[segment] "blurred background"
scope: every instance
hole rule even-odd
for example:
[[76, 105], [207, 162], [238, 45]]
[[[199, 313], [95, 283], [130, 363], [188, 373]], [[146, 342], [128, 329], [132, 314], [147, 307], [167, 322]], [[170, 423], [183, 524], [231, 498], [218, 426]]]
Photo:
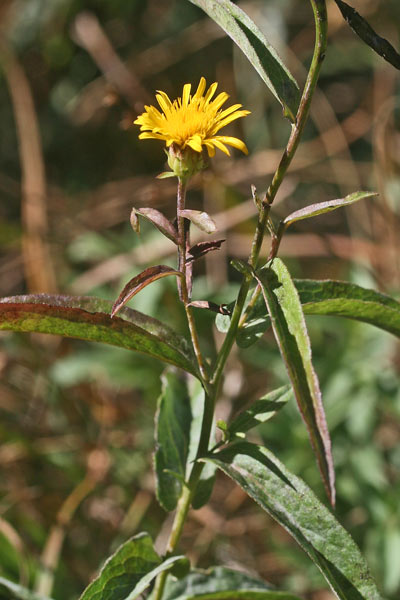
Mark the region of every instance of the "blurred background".
[[[39, 292], [92, 295], [114, 300], [126, 282], [149, 264], [174, 264], [174, 245], [146, 222], [139, 238], [128, 224], [131, 207], [152, 206], [173, 217], [175, 188], [173, 180], [156, 180], [155, 176], [166, 168], [163, 146], [154, 140], [138, 141], [138, 128], [131, 123], [160, 88], [175, 99], [188, 81], [195, 86], [202, 75], [252, 112], [250, 116], [233, 124], [229, 133], [247, 141], [249, 158], [235, 152], [230, 159], [218, 151], [208, 170], [193, 180], [187, 205], [213, 214], [225, 245], [196, 264], [195, 299], [231, 303], [238, 288], [238, 278], [228, 265], [231, 257], [248, 258], [256, 211], [250, 196], [251, 183], [265, 191], [289, 135], [289, 123], [281, 116], [281, 108], [231, 40], [200, 10], [185, 0], [2, 0], [0, 8], [0, 296]], [[76, 599], [107, 555], [131, 535], [147, 529], [162, 549], [170, 523], [155, 501], [152, 470], [153, 422], [162, 365], [147, 357], [110, 347], [43, 336], [2, 333], [0, 343], [0, 574], [61, 600]], [[280, 253], [297, 277], [346, 279], [399, 297], [400, 137], [399, 73], [362, 43], [347, 26], [333, 1], [329, 1], [330, 43], [308, 125], [300, 149], [273, 207], [276, 219], [312, 202], [338, 198], [358, 189], [378, 190], [380, 197], [295, 225], [284, 239]], [[371, 326], [330, 317], [307, 318], [332, 437], [337, 476], [339, 519], [358, 542], [388, 600], [400, 597], [400, 354], [397, 339]], [[314, 600], [333, 599], [316, 569], [291, 538], [226, 478], [220, 476], [208, 506], [190, 514], [182, 542], [195, 566], [224, 564], [256, 574], [285, 589]], [[311, 8], [304, 0], [255, 0], [240, 3], [276, 48], [301, 85], [313, 51], [314, 34]], [[224, 418], [287, 379], [272, 338], [268, 331], [257, 344], [245, 350], [235, 349], [229, 364], [218, 416]], [[294, 404], [255, 432], [252, 440], [267, 444], [291, 470], [305, 479], [325, 502], [324, 494], [307, 436]], [[169, 323], [185, 334], [185, 321], [170, 277], [144, 289], [130, 305]], [[397, 0], [352, 0], [353, 4], [379, 33], [399, 48], [400, 6]], [[200, 310], [197, 316], [205, 350], [211, 357], [221, 340], [209, 313]]]

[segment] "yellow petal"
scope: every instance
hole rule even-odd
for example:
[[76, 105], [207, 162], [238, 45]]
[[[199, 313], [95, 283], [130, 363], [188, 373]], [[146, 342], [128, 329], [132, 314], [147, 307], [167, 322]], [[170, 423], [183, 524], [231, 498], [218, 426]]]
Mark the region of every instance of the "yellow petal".
[[250, 112], [248, 111], [242, 110], [244, 111], [238, 111], [228, 116], [217, 123], [213, 130], [214, 133], [218, 131], [230, 123], [239, 118], [246, 116]]
[[183, 107], [187, 107], [189, 101], [191, 88], [191, 84], [185, 84], [183, 88], [182, 101], [182, 105]]
[[211, 158], [215, 156], [215, 149], [211, 141], [205, 141], [204, 144], [206, 146], [208, 154], [209, 157]]
[[216, 90], [218, 86], [218, 82], [214, 82], [210, 87], [208, 90], [204, 99], [205, 101], [205, 105], [207, 105], [208, 104], [215, 93]]
[[228, 148], [224, 145], [220, 139], [216, 138], [212, 138], [212, 141], [213, 145], [214, 145], [227, 155], [230, 156], [230, 154]]
[[159, 91], [157, 95], [156, 94], [156, 98], [160, 106], [164, 113], [166, 113], [171, 109], [172, 103], [169, 98], [167, 94], [165, 92]]
[[198, 98], [203, 96], [204, 91], [206, 87], [206, 81], [204, 77], [201, 77], [198, 87], [195, 93], [194, 97]]
[[199, 152], [203, 151], [202, 150], [202, 139], [200, 135], [197, 134], [193, 136], [187, 141], [187, 145], [191, 147], [194, 151]]
[[211, 102], [210, 103], [210, 107], [211, 105], [214, 110], [217, 110], [221, 108], [221, 107], [226, 101], [229, 97], [229, 96], [226, 92], [222, 92]]
[[218, 137], [214, 138], [213, 139], [214, 144], [216, 141], [222, 142], [240, 150], [245, 154], [247, 155], [248, 154], [248, 150], [244, 142], [241, 140], [237, 138], [229, 136], [216, 136]]

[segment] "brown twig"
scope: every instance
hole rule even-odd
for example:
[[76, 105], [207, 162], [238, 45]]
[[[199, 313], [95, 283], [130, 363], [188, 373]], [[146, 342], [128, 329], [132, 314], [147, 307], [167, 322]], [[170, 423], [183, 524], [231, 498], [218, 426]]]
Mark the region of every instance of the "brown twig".
[[54, 293], [56, 289], [56, 281], [49, 248], [46, 242], [48, 231], [48, 225], [46, 207], [46, 184], [44, 163], [38, 122], [30, 85], [22, 67], [11, 49], [4, 40], [0, 40], [0, 49], [3, 67], [13, 106], [18, 136], [19, 148], [22, 176], [22, 221], [24, 230], [22, 248], [25, 274], [29, 291], [36, 292]]

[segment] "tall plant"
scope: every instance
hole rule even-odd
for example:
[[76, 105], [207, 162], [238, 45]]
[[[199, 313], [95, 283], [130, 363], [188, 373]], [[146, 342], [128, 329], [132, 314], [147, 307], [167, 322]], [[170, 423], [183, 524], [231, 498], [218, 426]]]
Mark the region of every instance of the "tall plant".
[[[140, 139], [158, 139], [165, 145], [170, 169], [159, 176], [177, 178], [177, 218], [172, 222], [156, 209], [134, 208], [130, 219], [134, 230], [139, 232], [140, 219], [145, 218], [177, 246], [177, 269], [164, 265], [151, 266], [128, 282], [113, 306], [98, 298], [37, 295], [2, 298], [0, 305], [0, 328], [6, 330], [49, 333], [107, 343], [147, 354], [169, 364], [163, 375], [156, 422], [155, 472], [157, 497], [164, 510], [176, 511], [163, 556], [156, 553], [150, 536], [144, 532], [126, 541], [105, 563], [97, 578], [82, 592], [81, 600], [133, 600], [144, 594], [155, 600], [233, 599], [296, 600], [294, 595], [273, 589], [264, 582], [223, 566], [210, 568], [207, 572], [191, 569], [187, 559], [178, 553], [179, 543], [189, 509], [204, 506], [212, 491], [216, 469], [222, 470], [293, 536], [321, 571], [336, 596], [344, 600], [377, 600], [381, 596], [355, 543], [326, 506], [321, 503], [305, 483], [289, 471], [268, 448], [248, 442], [245, 435], [251, 428], [270, 419], [294, 396], [308, 433], [331, 508], [335, 506], [335, 480], [330, 439], [317, 375], [314, 369], [304, 314], [339, 315], [371, 323], [400, 337], [400, 304], [390, 297], [345, 282], [293, 280], [287, 267], [278, 256], [281, 239], [291, 224], [376, 195], [372, 192], [358, 191], [344, 198], [325, 201], [295, 211], [276, 224], [270, 210], [302, 137], [327, 46], [327, 12], [325, 0], [310, 0], [315, 26], [315, 48], [303, 91], [270, 44], [249, 17], [230, 0], [191, 0], [220, 25], [241, 49], [283, 108], [283, 116], [291, 121], [291, 133], [277, 169], [266, 192], [260, 193], [251, 188], [258, 219], [247, 261], [232, 261], [242, 278], [237, 298], [231, 305], [218, 305], [192, 298], [193, 263], [221, 246], [223, 240], [189, 243], [192, 224], [206, 233], [215, 232], [215, 224], [209, 214], [186, 207], [186, 189], [191, 176], [206, 168], [217, 149], [229, 155], [228, 145], [248, 154], [245, 143], [238, 138], [219, 134], [226, 125], [249, 114], [239, 103], [223, 108], [229, 96], [223, 92], [216, 95], [217, 82], [208, 87], [203, 77], [193, 94], [191, 84], [185, 84], [181, 97], [173, 101], [161, 90], [156, 95], [159, 108], [148, 106], [135, 122], [141, 128]], [[271, 325], [273, 333], [288, 375], [289, 385], [270, 391], [229, 423], [213, 420], [228, 357], [235, 342], [251, 345]], [[162, 322], [125, 307], [126, 303], [146, 286], [167, 275], [177, 279], [177, 300], [184, 305], [189, 337], [182, 337]], [[334, 0], [357, 35], [399, 69], [400, 57], [389, 43], [378, 36], [360, 15], [342, 0]], [[218, 328], [226, 335], [213, 363], [203, 352], [196, 322], [196, 309], [216, 311]], [[0, 592], [12, 598], [31, 598], [30, 591], [0, 577]], [[261, 256], [262, 241], [267, 234], [271, 239], [269, 256]]]

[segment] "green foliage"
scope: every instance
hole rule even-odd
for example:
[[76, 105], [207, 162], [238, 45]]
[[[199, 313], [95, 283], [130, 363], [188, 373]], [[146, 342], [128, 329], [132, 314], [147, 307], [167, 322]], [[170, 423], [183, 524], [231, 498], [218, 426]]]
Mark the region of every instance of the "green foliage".
[[353, 540], [327, 508], [322, 505], [305, 483], [288, 471], [268, 449], [245, 442], [240, 442], [229, 446], [217, 454], [210, 455], [205, 459], [213, 462], [245, 490], [257, 503], [290, 532], [303, 549], [312, 557], [313, 562], [317, 565], [340, 600], [380, 600], [381, 597], [370, 575], [366, 564]]
[[227, 597], [230, 600], [299, 600], [297, 596], [283, 592], [277, 591], [262, 581], [249, 576], [242, 572], [224, 567], [214, 567], [204, 571], [193, 571], [179, 581], [174, 581], [170, 580], [166, 587], [165, 594], [165, 600], [194, 600], [198, 599], [209, 600], [225, 600]]
[[318, 379], [312, 364], [310, 343], [298, 293], [287, 269], [281, 259], [275, 259], [271, 267], [259, 271], [256, 277], [261, 287], [264, 299], [270, 315], [272, 326], [281, 354], [286, 366], [300, 411], [307, 427], [312, 444], [330, 501], [334, 506], [335, 500], [335, 491], [333, 463], [331, 453], [331, 444], [322, 402]]
[[37, 594], [26, 588], [22, 586], [8, 580], [0, 576], [0, 599], [3, 600], [51, 600], [41, 595]]
[[170, 511], [175, 509], [185, 481], [186, 469], [190, 439], [190, 427], [192, 416], [188, 388], [184, 376], [172, 370], [167, 370], [162, 377], [162, 392], [158, 402], [158, 408], [156, 418], [156, 449], [154, 459], [157, 483], [156, 487], [158, 500], [165, 510]]
[[171, 569], [174, 564], [180, 561], [187, 561], [184, 557], [175, 556], [163, 562], [153, 548], [152, 540], [148, 534], [141, 533], [124, 543], [113, 555], [108, 558], [99, 575], [86, 589], [79, 600], [135, 600], [141, 593], [147, 589], [153, 579], [163, 571]]
[[104, 309], [105, 301], [88, 298], [38, 295], [34, 297], [30, 296], [13, 297], [1, 300], [0, 311], [2, 318], [0, 329], [5, 330], [57, 334], [110, 344], [132, 350], [136, 350], [185, 369], [191, 373], [196, 374], [197, 368], [191, 361], [191, 353], [186, 341], [160, 322], [136, 311], [127, 310], [125, 319], [117, 318], [112, 319], [108, 313], [98, 312], [100, 304]]
[[282, 105], [285, 114], [290, 120], [294, 121], [298, 106], [300, 96], [298, 86], [294, 78], [279, 57], [274, 49], [268, 42], [253, 21], [237, 6], [229, 0], [212, 1], [206, 0], [189, 0], [194, 4], [202, 8], [235, 42], [249, 60], [252, 65], [277, 99]]

